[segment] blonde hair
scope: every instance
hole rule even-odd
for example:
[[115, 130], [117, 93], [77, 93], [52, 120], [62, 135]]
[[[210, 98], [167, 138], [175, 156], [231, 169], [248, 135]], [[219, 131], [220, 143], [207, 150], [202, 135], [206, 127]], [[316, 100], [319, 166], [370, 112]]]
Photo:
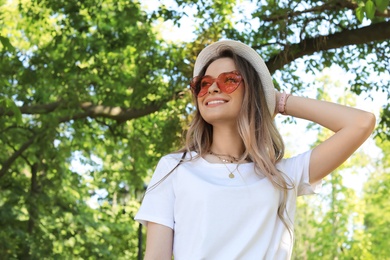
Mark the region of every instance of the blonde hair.
[[[273, 117], [270, 113], [268, 109], [262, 85], [259, 76], [251, 64], [245, 59], [236, 54], [228, 48], [221, 49], [217, 57], [209, 61], [201, 71], [200, 76], [204, 75], [209, 65], [214, 61], [218, 59], [227, 57], [232, 58], [239, 71], [243, 77], [245, 84], [244, 98], [238, 120], [238, 130], [244, 144], [245, 150], [240, 159], [243, 160], [248, 159], [254, 163], [256, 172], [261, 173], [267, 177], [277, 189], [281, 191], [282, 197], [277, 214], [292, 236], [292, 222], [288, 223], [284, 215], [287, 201], [287, 191], [293, 188], [293, 184], [286, 175], [281, 172], [276, 168], [276, 164], [284, 157], [284, 144], [281, 136], [274, 123]], [[213, 130], [212, 125], [208, 124], [202, 117], [198, 109], [197, 109], [187, 132], [185, 147], [180, 152], [188, 151], [186, 152], [196, 151], [199, 156], [203, 156], [209, 153], [213, 139]], [[195, 94], [194, 96], [194, 103], [198, 106]]]

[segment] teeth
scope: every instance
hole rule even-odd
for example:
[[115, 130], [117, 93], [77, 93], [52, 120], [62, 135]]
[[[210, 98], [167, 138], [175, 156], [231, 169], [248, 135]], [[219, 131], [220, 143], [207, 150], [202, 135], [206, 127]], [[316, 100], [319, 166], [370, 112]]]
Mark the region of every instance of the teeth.
[[222, 100], [215, 100], [213, 101], [208, 102], [208, 105], [217, 104], [221, 104], [226, 102]]

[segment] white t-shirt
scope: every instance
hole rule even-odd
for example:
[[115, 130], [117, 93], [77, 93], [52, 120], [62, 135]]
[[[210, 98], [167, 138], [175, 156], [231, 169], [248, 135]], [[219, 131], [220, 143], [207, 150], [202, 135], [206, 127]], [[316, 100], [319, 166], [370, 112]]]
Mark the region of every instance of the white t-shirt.
[[[281, 193], [268, 179], [255, 173], [254, 163], [236, 164], [218, 164], [210, 163], [200, 157], [193, 160], [184, 162], [167, 178], [153, 189], [147, 192], [135, 219], [145, 225], [149, 222], [158, 223], [174, 229], [173, 251], [175, 260], [191, 260], [208, 259], [213, 260], [246, 259], [250, 260], [259, 259], [290, 259], [292, 250], [293, 241], [287, 229], [277, 214]], [[283, 160], [277, 164], [277, 168], [288, 176], [296, 187], [288, 191], [288, 196], [285, 219], [293, 224], [296, 206], [296, 196], [310, 194], [317, 192], [321, 186], [320, 182], [313, 185], [309, 185], [309, 162], [311, 150], [295, 157]], [[161, 179], [176, 166], [183, 154], [170, 154], [162, 158], [158, 164], [149, 186], [150, 187]], [[229, 178], [229, 170], [233, 172], [236, 178]], [[194, 151], [192, 155], [197, 156]]]

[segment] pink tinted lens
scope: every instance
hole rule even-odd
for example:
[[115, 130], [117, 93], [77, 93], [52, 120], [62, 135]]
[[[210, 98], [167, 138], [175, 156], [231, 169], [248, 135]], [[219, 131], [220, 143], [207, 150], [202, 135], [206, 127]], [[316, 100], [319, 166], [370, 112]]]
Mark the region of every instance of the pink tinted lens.
[[235, 91], [238, 87], [241, 82], [242, 78], [240, 74], [232, 72], [230, 73], [226, 73], [220, 74], [218, 78], [217, 77], [217, 82], [218, 86], [221, 90], [222, 91], [228, 94], [229, 94]]
[[[211, 77], [212, 76], [203, 76], [199, 84], [199, 89], [200, 89], [197, 95], [199, 97], [201, 97], [207, 94], [209, 87], [216, 82], [217, 82], [218, 88], [223, 92], [229, 94], [235, 91], [238, 87], [242, 80], [242, 77], [238, 72], [234, 71], [233, 72], [221, 73], [216, 79]], [[199, 79], [197, 78], [192, 80], [191, 86], [195, 91], [196, 87], [196, 86]]]

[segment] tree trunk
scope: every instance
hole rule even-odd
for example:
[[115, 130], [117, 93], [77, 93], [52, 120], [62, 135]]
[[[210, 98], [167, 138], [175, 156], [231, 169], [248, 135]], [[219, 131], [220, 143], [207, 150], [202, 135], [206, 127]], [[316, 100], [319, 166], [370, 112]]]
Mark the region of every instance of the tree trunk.
[[25, 241], [23, 250], [20, 256], [20, 259], [31, 259], [30, 245], [30, 241], [33, 237], [33, 233], [35, 228], [35, 223], [38, 217], [38, 210], [36, 204], [36, 199], [38, 191], [38, 183], [37, 178], [38, 168], [38, 163], [34, 163], [31, 167], [31, 180], [29, 196], [26, 200], [26, 204], [28, 212], [29, 218], [27, 224], [27, 237]]

